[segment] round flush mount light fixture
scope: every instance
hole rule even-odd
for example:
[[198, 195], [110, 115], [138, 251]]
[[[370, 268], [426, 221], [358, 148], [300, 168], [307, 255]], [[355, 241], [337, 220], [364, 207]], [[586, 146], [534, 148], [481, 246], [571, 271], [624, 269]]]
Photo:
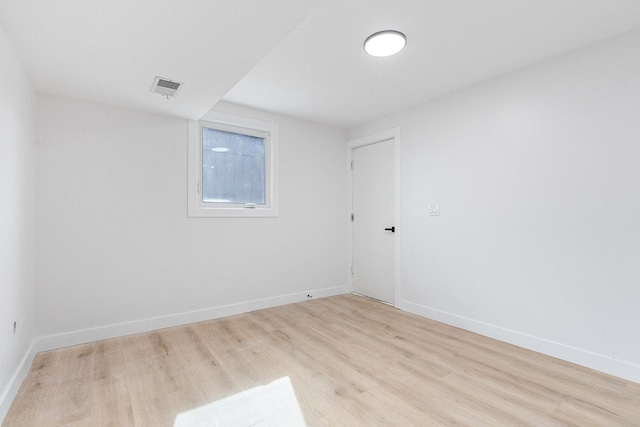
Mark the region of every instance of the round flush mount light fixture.
[[384, 57], [396, 54], [404, 48], [406, 44], [406, 36], [401, 32], [393, 30], [385, 30], [373, 34], [366, 39], [364, 45], [364, 49], [369, 55], [377, 57]]

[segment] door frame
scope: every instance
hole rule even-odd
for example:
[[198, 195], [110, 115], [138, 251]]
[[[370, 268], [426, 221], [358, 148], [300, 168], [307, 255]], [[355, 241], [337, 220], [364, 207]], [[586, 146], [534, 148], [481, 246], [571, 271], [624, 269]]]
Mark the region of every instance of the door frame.
[[348, 161], [347, 165], [348, 171], [348, 257], [348, 291], [353, 293], [353, 223], [350, 218], [353, 212], [353, 171], [351, 166], [354, 158], [354, 150], [357, 148], [381, 142], [392, 139], [394, 140], [394, 170], [395, 174], [394, 203], [394, 214], [396, 231], [394, 235], [394, 306], [399, 307], [401, 300], [401, 238], [402, 234], [401, 195], [401, 127], [397, 127], [348, 141], [347, 145], [348, 153]]

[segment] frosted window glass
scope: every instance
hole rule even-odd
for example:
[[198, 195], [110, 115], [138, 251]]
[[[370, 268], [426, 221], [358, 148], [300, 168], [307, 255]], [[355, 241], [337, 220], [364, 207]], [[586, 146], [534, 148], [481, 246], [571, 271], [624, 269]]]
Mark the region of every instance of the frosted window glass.
[[202, 202], [245, 204], [249, 203], [264, 204], [266, 199], [265, 184], [265, 138], [247, 135], [203, 127], [202, 132]]

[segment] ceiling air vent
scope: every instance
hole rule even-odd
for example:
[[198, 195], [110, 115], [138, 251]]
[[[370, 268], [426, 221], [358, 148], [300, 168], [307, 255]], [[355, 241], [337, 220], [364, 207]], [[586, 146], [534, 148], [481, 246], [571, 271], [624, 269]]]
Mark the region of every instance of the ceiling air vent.
[[152, 93], [156, 93], [164, 96], [168, 98], [175, 97], [183, 84], [183, 83], [159, 77], [156, 76], [152, 85], [151, 90]]

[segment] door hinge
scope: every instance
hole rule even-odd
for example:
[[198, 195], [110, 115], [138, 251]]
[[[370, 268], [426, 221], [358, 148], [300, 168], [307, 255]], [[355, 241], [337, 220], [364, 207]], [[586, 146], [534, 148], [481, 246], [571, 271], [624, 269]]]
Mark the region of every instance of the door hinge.
[[354, 161], [351, 161], [350, 166], [351, 164], [351, 168], [353, 171], [354, 167]]
[[351, 220], [353, 223], [354, 219], [354, 215], [352, 212], [351, 216]]

